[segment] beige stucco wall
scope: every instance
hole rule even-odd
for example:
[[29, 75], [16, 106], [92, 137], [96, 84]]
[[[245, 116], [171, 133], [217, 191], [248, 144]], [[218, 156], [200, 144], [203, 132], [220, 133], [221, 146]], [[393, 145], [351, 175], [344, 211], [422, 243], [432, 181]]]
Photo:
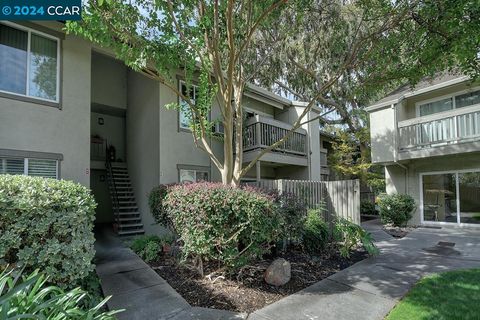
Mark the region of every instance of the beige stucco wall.
[[459, 154], [425, 159], [413, 160], [404, 164], [408, 169], [407, 179], [405, 176], [405, 170], [395, 165], [387, 166], [386, 169], [386, 175], [387, 193], [405, 193], [405, 184], [407, 184], [407, 193], [413, 197], [417, 205], [417, 208], [411, 221], [410, 224], [420, 224], [420, 194], [421, 190], [420, 183], [420, 173], [447, 171], [474, 169], [480, 169], [480, 152], [475, 153]]
[[154, 225], [154, 220], [148, 205], [148, 195], [152, 188], [159, 184], [159, 163], [160, 159], [159, 128], [159, 107], [160, 95], [158, 83], [136, 72], [128, 71], [128, 105], [126, 117], [127, 144], [127, 156], [128, 168], [137, 203], [141, 214], [146, 233], [158, 233], [161, 229], [158, 225]]
[[390, 162], [394, 160], [395, 144], [395, 113], [394, 109], [390, 107], [387, 107], [382, 109], [374, 111], [370, 113], [370, 133], [371, 139], [372, 161], [374, 163]]
[[90, 79], [91, 47], [89, 43], [74, 36], [68, 36], [62, 41], [61, 68], [62, 72], [61, 77], [62, 84], [61, 91], [62, 109], [0, 97], [0, 148], [31, 151], [58, 153], [63, 154], [64, 159], [61, 163], [61, 178], [78, 182], [86, 186], [90, 184], [89, 170], [90, 161]]
[[92, 61], [91, 65], [92, 73], [92, 92], [91, 94], [93, 103], [124, 109], [127, 109], [127, 69], [124, 64], [117, 60], [99, 53], [94, 52], [92, 55]]

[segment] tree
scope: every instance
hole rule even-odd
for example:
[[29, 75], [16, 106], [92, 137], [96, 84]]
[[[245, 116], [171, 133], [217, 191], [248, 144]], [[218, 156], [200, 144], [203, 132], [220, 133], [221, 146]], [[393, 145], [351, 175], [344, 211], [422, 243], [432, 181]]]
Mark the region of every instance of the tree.
[[[330, 106], [315, 120], [332, 121], [326, 116], [334, 111], [340, 113], [343, 119], [348, 119], [348, 110], [344, 110], [333, 100], [332, 89], [338, 82], [362, 81], [365, 73], [371, 81], [369, 74], [372, 59], [380, 59], [385, 64], [387, 57], [380, 55], [382, 49], [392, 50], [396, 33], [403, 35], [404, 24], [412, 23], [411, 13], [418, 11], [420, 1], [365, 0], [345, 2], [339, 0], [295, 1], [282, 0], [176, 1], [137, 0], [133, 2], [106, 0], [88, 0], [86, 4], [82, 22], [68, 22], [66, 29], [112, 50], [128, 66], [167, 86], [184, 102], [183, 106], [175, 103], [168, 105], [173, 108], [187, 107], [190, 115], [192, 134], [195, 144], [207, 153], [221, 173], [223, 183], [237, 185], [244, 176], [264, 154], [274, 149], [290, 137], [295, 130], [305, 123], [304, 119], [314, 106], [325, 105]], [[243, 125], [242, 97], [246, 86], [251, 81], [259, 84], [281, 86], [286, 93], [307, 102], [304, 110], [289, 132], [275, 143], [260, 152], [254, 160], [243, 167], [242, 139]], [[214, 100], [218, 103], [224, 127], [223, 158], [213, 151], [208, 138], [211, 134], [211, 123], [207, 116]], [[177, 87], [176, 76], [178, 72], [184, 77], [187, 88], [184, 93]], [[193, 100], [188, 93], [194, 83], [199, 85], [199, 98]]]

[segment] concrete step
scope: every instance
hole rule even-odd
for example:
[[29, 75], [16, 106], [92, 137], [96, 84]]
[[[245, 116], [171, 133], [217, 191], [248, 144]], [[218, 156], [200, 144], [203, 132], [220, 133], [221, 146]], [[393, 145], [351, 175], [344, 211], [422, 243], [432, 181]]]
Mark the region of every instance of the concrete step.
[[118, 233], [121, 236], [131, 235], [144, 234], [145, 232], [143, 228], [139, 229], [133, 230], [119, 230]]
[[143, 227], [143, 224], [141, 223], [121, 223], [119, 227], [119, 228], [123, 230], [129, 228], [134, 228]]

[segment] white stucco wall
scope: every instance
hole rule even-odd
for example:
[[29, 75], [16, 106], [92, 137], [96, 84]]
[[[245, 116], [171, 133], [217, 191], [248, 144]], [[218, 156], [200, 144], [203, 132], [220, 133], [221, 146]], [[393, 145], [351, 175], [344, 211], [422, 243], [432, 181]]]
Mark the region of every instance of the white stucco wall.
[[75, 181], [89, 187], [90, 179], [89, 175], [90, 159], [90, 79], [91, 47], [88, 42], [73, 36], [67, 36], [62, 42], [61, 65], [61, 99], [62, 109], [29, 102], [24, 102], [7, 98], [0, 98], [0, 148], [5, 149], [57, 153], [62, 154], [64, 159], [61, 163], [61, 178]]
[[392, 162], [394, 160], [395, 144], [395, 111], [392, 107], [388, 107], [374, 111], [370, 113], [370, 131], [371, 141], [372, 163]]

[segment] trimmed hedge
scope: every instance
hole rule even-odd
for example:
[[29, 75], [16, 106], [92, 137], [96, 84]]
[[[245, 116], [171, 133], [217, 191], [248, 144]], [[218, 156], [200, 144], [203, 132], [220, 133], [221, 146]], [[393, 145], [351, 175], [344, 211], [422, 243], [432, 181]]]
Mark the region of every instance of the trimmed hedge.
[[380, 214], [381, 218], [384, 223], [391, 223], [395, 226], [404, 226], [412, 217], [412, 213], [415, 208], [415, 202], [413, 198], [409, 195], [405, 194], [393, 194], [391, 195], [382, 195], [379, 199], [379, 206]]
[[25, 264], [28, 270], [39, 269], [47, 275], [49, 279], [59, 285], [74, 285], [86, 277], [94, 268], [92, 261], [95, 252], [93, 246], [94, 242], [93, 225], [95, 217], [94, 211], [96, 204], [90, 190], [78, 184], [68, 181], [25, 176], [0, 175], [0, 259], [10, 264]]
[[253, 259], [261, 256], [268, 251], [272, 242], [276, 240], [279, 233], [281, 223], [277, 208], [273, 201], [273, 198], [253, 188], [248, 187], [236, 188], [218, 183], [199, 182], [199, 183], [185, 184], [170, 186], [163, 200], [162, 208], [170, 221], [175, 231], [184, 243], [183, 250], [184, 257], [193, 257], [218, 262], [225, 267], [233, 269], [244, 265]]

